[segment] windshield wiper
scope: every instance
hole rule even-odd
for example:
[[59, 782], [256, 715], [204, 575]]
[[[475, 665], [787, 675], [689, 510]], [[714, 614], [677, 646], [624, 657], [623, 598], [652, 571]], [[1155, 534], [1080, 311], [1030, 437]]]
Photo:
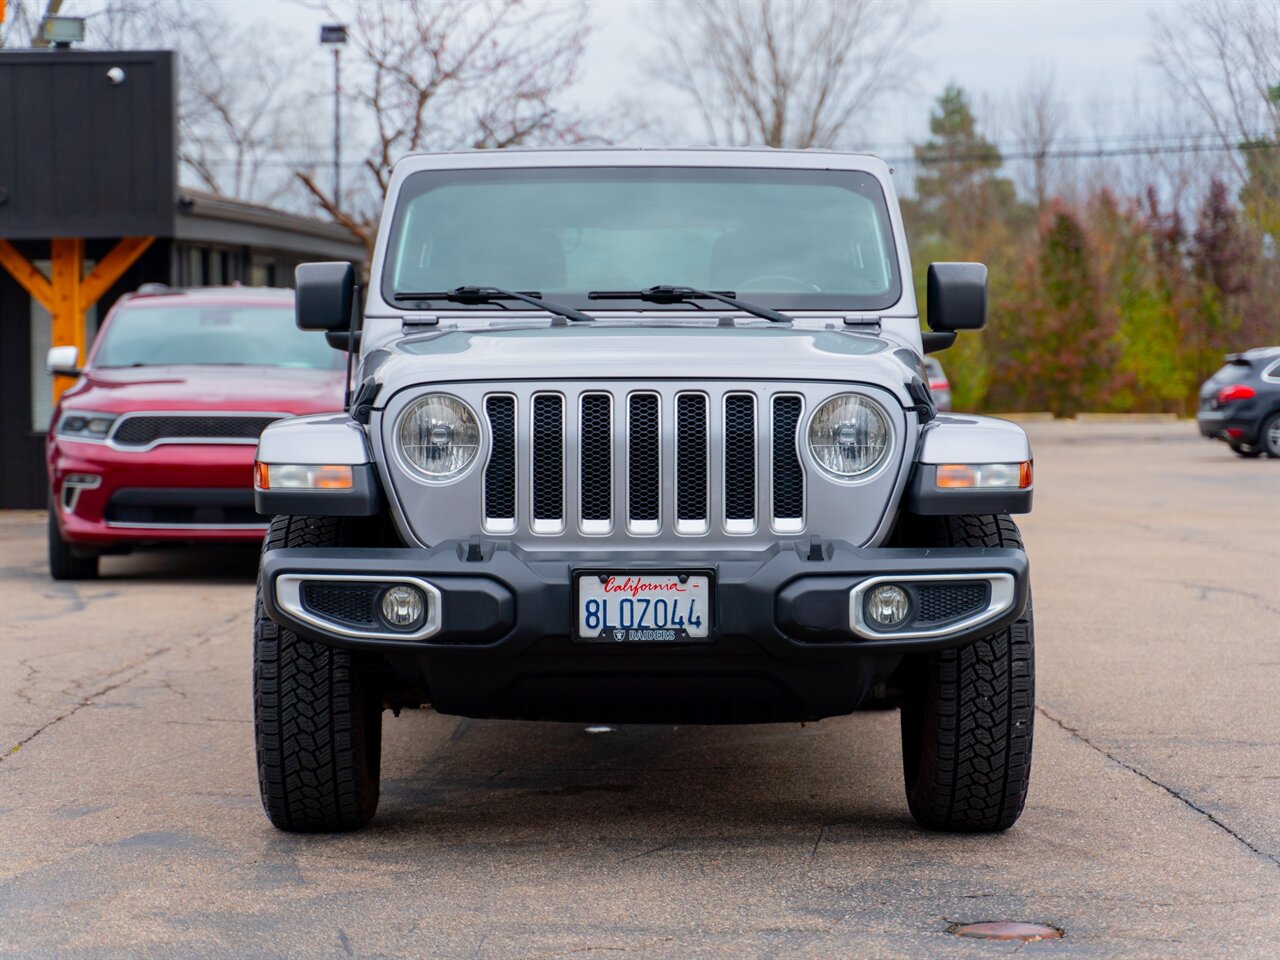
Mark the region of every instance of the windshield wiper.
[[522, 301], [571, 320], [591, 322], [594, 318], [573, 308], [558, 305], [542, 299], [539, 291], [518, 292], [496, 287], [482, 286], [460, 286], [451, 290], [432, 292], [410, 292], [396, 293], [393, 297], [394, 301], [440, 300], [470, 304], [480, 304], [508, 300]]
[[710, 291], [681, 286], [653, 286], [640, 291], [591, 291], [587, 297], [592, 300], [628, 299], [659, 303], [677, 303], [703, 299], [709, 299], [719, 301], [761, 318], [776, 322], [792, 322], [793, 318], [776, 310], [737, 299], [732, 291]]

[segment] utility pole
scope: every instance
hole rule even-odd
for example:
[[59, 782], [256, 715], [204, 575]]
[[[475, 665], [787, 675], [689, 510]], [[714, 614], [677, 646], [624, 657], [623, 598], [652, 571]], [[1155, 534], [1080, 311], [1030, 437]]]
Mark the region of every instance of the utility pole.
[[341, 95], [340, 54], [342, 47], [347, 41], [347, 30], [344, 24], [334, 24], [321, 26], [320, 37], [321, 44], [332, 48], [334, 61], [334, 109], [333, 132], [333, 200], [335, 210], [341, 210], [341, 166], [340, 155], [341, 133]]

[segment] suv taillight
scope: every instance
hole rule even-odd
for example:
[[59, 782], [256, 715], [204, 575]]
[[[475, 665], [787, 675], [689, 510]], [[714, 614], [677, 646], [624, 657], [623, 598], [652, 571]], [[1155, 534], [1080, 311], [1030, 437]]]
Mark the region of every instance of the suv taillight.
[[1237, 384], [1222, 387], [1218, 392], [1216, 399], [1220, 406], [1234, 401], [1251, 399], [1256, 395], [1254, 388], [1246, 385]]
[[928, 381], [930, 389], [934, 391], [945, 390], [949, 388], [949, 382], [945, 379], [936, 379]]

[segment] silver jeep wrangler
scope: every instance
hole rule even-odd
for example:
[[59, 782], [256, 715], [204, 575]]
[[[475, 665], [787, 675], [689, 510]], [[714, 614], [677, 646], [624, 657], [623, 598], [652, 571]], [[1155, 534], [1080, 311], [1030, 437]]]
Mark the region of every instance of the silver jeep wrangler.
[[306, 264], [297, 269], [297, 322], [350, 352], [355, 368], [347, 413], [282, 420], [261, 435], [255, 473], [257, 511], [273, 518], [262, 556], [255, 638], [255, 725], [262, 800], [270, 820], [283, 830], [344, 830], [367, 823], [377, 808], [382, 711], [422, 706], [465, 717], [635, 723], [809, 722], [849, 713], [868, 701], [898, 705], [909, 811], [926, 828], [963, 831], [1005, 830], [1020, 816], [1029, 779], [1033, 714], [1033, 633], [1027, 556], [1010, 515], [1031, 509], [1031, 450], [1021, 428], [995, 419], [937, 413], [921, 358], [986, 322], [986, 267], [940, 262], [928, 267], [928, 326], [922, 335], [900, 210], [886, 164], [873, 156], [763, 150], [568, 150], [410, 156], [395, 167], [366, 290], [350, 264]]

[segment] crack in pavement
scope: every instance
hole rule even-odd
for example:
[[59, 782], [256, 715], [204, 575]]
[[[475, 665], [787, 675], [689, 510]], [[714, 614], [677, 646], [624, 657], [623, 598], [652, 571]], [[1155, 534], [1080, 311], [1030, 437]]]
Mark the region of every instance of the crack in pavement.
[[[108, 684], [87, 694], [80, 694], [71, 708], [44, 723], [0, 755], [0, 763], [15, 755], [26, 745], [50, 728], [74, 715], [100, 698], [133, 682], [150, 672], [144, 665], [161, 656], [176, 649], [189, 653], [211, 642], [215, 636], [245, 616], [242, 610], [224, 618], [211, 629], [193, 638], [192, 642], [176, 648], [172, 645], [163, 646], [150, 651], [102, 675], [97, 681], [108, 680], [139, 667], [145, 667], [120, 681]], [[77, 696], [73, 691], [84, 688], [84, 680], [72, 679], [60, 692], [68, 697]], [[21, 662], [29, 672], [29, 679], [41, 672], [29, 662], [39, 658], [31, 657]], [[166, 679], [160, 685], [181, 696], [186, 697]], [[17, 693], [34, 704], [23, 688]]]
[[[71, 709], [43, 724], [0, 756], [0, 764], [20, 751], [22, 747], [29, 743], [48, 729], [74, 715], [84, 708], [91, 705], [96, 699], [124, 686], [147, 673], [145, 668], [118, 682], [105, 686], [76, 702]], [[143, 660], [150, 659], [167, 651], [172, 648], [162, 648]], [[131, 665], [121, 669], [129, 670]], [[116, 671], [116, 676], [122, 671]]]
[[1036, 711], [1076, 739], [1107, 758], [1119, 766], [1130, 771], [1153, 785], [1160, 788], [1233, 838], [1257, 856], [1280, 868], [1280, 859], [1256, 846], [1213, 814], [1176, 790], [1099, 746], [1077, 729], [1052, 714], [1042, 706], [1037, 705]]
[[1280, 609], [1274, 606], [1268, 601], [1271, 599], [1260, 594], [1235, 588], [1225, 587], [1185, 580], [1156, 580], [1150, 582], [1168, 582], [1177, 584], [1192, 590], [1199, 591], [1199, 600], [1208, 602], [1211, 594], [1218, 593], [1241, 597], [1251, 601], [1262, 610], [1275, 613], [1280, 613]]

